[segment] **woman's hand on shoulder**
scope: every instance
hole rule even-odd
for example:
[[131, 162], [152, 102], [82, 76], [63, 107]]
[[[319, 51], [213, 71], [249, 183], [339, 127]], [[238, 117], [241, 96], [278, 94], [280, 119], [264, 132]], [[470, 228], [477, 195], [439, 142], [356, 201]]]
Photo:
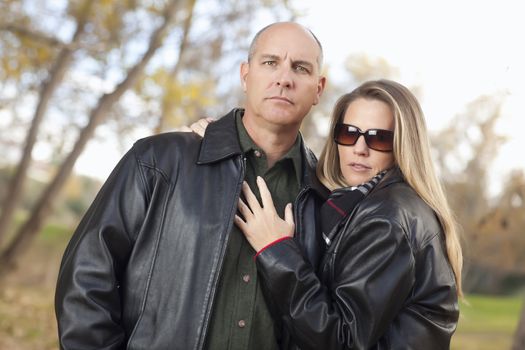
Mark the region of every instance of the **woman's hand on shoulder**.
[[188, 132], [193, 132], [197, 134], [202, 137], [204, 136], [206, 128], [210, 123], [214, 122], [214, 119], [209, 117], [205, 117], [200, 119], [193, 123], [188, 127], [189, 126], [182, 126], [179, 131]]

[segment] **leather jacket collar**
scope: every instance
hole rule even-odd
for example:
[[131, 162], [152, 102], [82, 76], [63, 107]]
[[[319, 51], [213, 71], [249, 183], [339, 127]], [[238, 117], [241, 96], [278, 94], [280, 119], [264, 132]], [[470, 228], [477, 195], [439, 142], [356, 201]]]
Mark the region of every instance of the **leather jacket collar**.
[[399, 167], [396, 165], [388, 171], [387, 172], [384, 177], [379, 183], [372, 191], [373, 192], [376, 190], [386, 187], [394, 183], [404, 182], [404, 177]]
[[[239, 109], [235, 108], [223, 117], [212, 123], [208, 127], [202, 142], [197, 162], [200, 165], [213, 163], [228, 158], [241, 155], [242, 151], [239, 142], [235, 122], [235, 115]], [[324, 197], [328, 196], [328, 191], [318, 180], [315, 172], [317, 160], [313, 152], [304, 146], [304, 142], [302, 142], [302, 149], [303, 161], [307, 163], [303, 167], [302, 186], [311, 188]]]

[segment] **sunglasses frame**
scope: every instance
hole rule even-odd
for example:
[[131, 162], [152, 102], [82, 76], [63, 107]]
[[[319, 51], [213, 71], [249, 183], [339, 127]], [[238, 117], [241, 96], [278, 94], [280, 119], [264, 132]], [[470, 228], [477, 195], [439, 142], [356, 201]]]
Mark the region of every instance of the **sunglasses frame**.
[[[334, 128], [334, 142], [339, 145], [346, 146], [354, 146], [359, 139], [359, 137], [363, 136], [366, 144], [367, 144], [368, 148], [381, 152], [393, 152], [393, 144], [394, 132], [390, 130], [382, 129], [368, 129], [364, 131], [354, 125], [342, 123], [337, 123]], [[377, 135], [372, 135], [369, 133], [374, 131], [384, 133], [391, 135], [392, 141], [392, 145], [391, 149], [378, 149], [370, 145], [368, 137], [373, 137]], [[350, 144], [342, 143], [338, 141], [338, 137], [344, 128], [348, 129], [350, 127], [357, 129], [354, 132], [358, 134], [358, 135], [354, 142]]]

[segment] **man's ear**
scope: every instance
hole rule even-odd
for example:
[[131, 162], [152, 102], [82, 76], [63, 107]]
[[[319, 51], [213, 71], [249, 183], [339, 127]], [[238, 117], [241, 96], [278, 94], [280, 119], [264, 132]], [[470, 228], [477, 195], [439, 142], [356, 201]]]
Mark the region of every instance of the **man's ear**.
[[325, 88], [326, 82], [326, 77], [320, 75], [317, 88], [317, 92], [316, 97], [314, 101], [314, 105], [317, 105], [319, 102], [323, 92]]
[[246, 80], [249, 69], [249, 63], [247, 62], [243, 62], [240, 67], [240, 74], [241, 84], [244, 92], [246, 92], [247, 88], [246, 87]]

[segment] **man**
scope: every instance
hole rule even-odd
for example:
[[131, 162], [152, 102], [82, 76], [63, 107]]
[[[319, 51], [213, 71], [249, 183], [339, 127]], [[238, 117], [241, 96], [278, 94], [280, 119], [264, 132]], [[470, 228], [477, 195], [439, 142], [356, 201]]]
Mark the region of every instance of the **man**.
[[241, 65], [240, 76], [246, 98], [245, 109], [235, 109], [209, 127], [203, 140], [192, 133], [167, 133], [139, 140], [117, 165], [78, 227], [63, 257], [56, 292], [56, 311], [61, 349], [275, 349], [288, 346], [288, 334], [271, 317], [271, 301], [264, 301], [253, 260], [254, 252], [233, 223], [243, 180], [253, 186], [256, 176], [265, 177], [281, 217], [286, 203], [293, 202], [296, 226], [302, 230], [296, 237], [312, 265], [317, 263], [319, 242], [315, 232], [315, 208], [325, 190], [315, 177], [315, 156], [304, 147], [299, 131], [301, 123], [313, 105], [317, 104], [325, 86], [325, 78], [321, 77], [322, 47], [310, 31], [295, 23], [276, 23], [261, 30], [253, 40], [247, 62]]

